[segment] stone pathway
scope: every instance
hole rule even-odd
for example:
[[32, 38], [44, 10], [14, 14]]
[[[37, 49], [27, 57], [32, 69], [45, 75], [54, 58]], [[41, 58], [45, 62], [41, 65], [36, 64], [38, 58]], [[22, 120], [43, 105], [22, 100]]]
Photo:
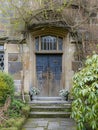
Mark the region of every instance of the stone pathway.
[[26, 123], [23, 127], [22, 130], [76, 130], [76, 126], [74, 121], [72, 119], [68, 118], [30, 118], [32, 119], [29, 118]]

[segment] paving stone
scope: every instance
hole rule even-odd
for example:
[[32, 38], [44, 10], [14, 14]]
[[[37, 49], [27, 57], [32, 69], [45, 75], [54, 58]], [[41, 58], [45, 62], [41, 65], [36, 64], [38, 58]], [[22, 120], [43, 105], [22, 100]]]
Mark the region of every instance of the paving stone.
[[71, 122], [61, 122], [60, 125], [63, 126], [72, 126], [75, 125]]
[[65, 119], [67, 118], [32, 118], [31, 120], [30, 118], [24, 126], [22, 130], [76, 130], [75, 124], [76, 125], [74, 121], [71, 119], [67, 119], [69, 118]]
[[48, 129], [48, 128], [44, 130], [59, 130], [59, 126], [58, 128], [54, 128]]
[[49, 121], [37, 121], [35, 122], [39, 125], [37, 126], [45, 126], [43, 127], [47, 126], [48, 122]]
[[50, 129], [55, 128], [55, 129], [59, 127], [59, 122], [49, 122], [48, 129]]
[[44, 130], [44, 128], [40, 127], [36, 128], [24, 128], [21, 130]]
[[[61, 127], [54, 129], [57, 130], [76, 130], [76, 128], [72, 127], [68, 128], [70, 127], [63, 127], [59, 126]], [[48, 129], [51, 130], [55, 130], [53, 129]]]
[[75, 122], [71, 119], [68, 119], [64, 120], [60, 120], [60, 125], [63, 126], [74, 126], [75, 124]]
[[25, 123], [24, 128], [34, 128], [38, 126], [37, 124], [28, 124], [30, 125], [26, 124]]
[[28, 120], [29, 120], [39, 121], [44, 120], [49, 118], [29, 118]]
[[34, 124], [35, 123], [36, 125], [36, 121], [39, 119], [36, 120], [32, 118], [33, 119], [28, 119], [26, 123], [27, 124]]
[[28, 122], [23, 126], [26, 128], [33, 128], [38, 126], [39, 125], [35, 122]]
[[60, 127], [56, 130], [76, 130], [76, 128], [74, 127]]
[[63, 119], [61, 118], [48, 118], [47, 120], [50, 122], [58, 122]]
[[44, 128], [40, 127], [36, 128], [31, 129], [33, 130], [44, 130]]

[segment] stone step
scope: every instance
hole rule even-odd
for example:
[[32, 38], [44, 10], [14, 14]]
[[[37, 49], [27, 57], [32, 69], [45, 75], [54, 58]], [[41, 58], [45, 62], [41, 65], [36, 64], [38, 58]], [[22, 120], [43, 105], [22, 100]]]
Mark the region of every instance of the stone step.
[[58, 111], [62, 111], [66, 112], [64, 111], [69, 112], [71, 111], [71, 106], [69, 105], [65, 105], [67, 106], [31, 106], [31, 111], [39, 111], [37, 112], [42, 111], [46, 111], [44, 112], [49, 111], [54, 111], [54, 112]]
[[54, 106], [59, 105], [59, 106], [62, 105], [66, 105], [64, 106], [69, 105], [72, 103], [68, 101], [56, 101], [58, 100], [52, 101], [45, 101], [33, 100], [34, 101], [30, 101], [29, 103], [31, 106], [34, 105], [44, 106], [45, 105], [49, 106], [52, 105], [56, 105]]
[[33, 100], [37, 100], [41, 101], [39, 100], [46, 101], [53, 101], [60, 100], [61, 102], [62, 98], [63, 97], [43, 97], [33, 96], [32, 98]]
[[62, 117], [66, 118], [70, 117], [71, 111], [71, 101], [65, 101], [60, 98], [62, 97], [40, 97], [39, 100], [37, 96], [35, 99], [30, 102], [29, 103], [31, 107], [30, 117], [33, 118], [31, 117], [35, 118], [33, 117], [38, 118], [50, 118], [57, 117], [62, 118]]
[[55, 117], [64, 118], [69, 118], [71, 113], [72, 112], [30, 112], [30, 113], [29, 117], [32, 118], [55, 118], [53, 117], [57, 118]]
[[32, 110], [33, 108], [36, 109], [40, 109], [38, 108], [43, 109], [58, 109], [62, 108], [63, 109], [67, 108], [71, 108], [71, 104], [69, 104], [65, 106], [54, 106], [56, 105], [52, 106], [31, 106]]

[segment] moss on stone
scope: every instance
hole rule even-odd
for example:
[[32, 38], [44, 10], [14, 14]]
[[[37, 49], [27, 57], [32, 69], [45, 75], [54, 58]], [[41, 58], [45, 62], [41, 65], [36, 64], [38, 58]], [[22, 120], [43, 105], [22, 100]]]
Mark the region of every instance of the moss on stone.
[[22, 115], [23, 115], [27, 118], [29, 114], [30, 110], [30, 106], [29, 105], [25, 105], [27, 106], [22, 107]]
[[7, 128], [1, 128], [0, 130], [18, 130], [18, 128], [16, 127], [11, 127]]
[[1, 127], [0, 130], [21, 130], [22, 127], [26, 119], [27, 118], [21, 117], [23, 118], [18, 117], [20, 118], [11, 118], [5, 122], [4, 126]]

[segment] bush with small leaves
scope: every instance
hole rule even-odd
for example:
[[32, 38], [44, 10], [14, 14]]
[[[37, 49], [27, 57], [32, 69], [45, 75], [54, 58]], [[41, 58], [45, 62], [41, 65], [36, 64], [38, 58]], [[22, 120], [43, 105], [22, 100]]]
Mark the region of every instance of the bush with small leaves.
[[22, 113], [22, 107], [25, 107], [25, 104], [21, 101], [23, 100], [19, 100], [13, 99], [11, 103], [9, 110], [8, 108], [8, 113], [9, 117], [20, 117]]
[[25, 117], [20, 117], [16, 118], [11, 118], [5, 121], [5, 122], [0, 128], [0, 130], [21, 130], [24, 123], [26, 119]]
[[73, 78], [73, 85], [72, 92], [74, 99], [74, 101], [72, 103], [72, 118], [74, 118], [77, 123], [77, 129], [80, 130], [97, 130], [98, 126], [98, 55], [96, 54], [92, 55], [94, 56], [88, 58], [86, 61], [84, 68], [80, 71], [75, 74]]
[[30, 110], [30, 106], [28, 105], [26, 105], [22, 107], [22, 115], [23, 115], [27, 118], [28, 118]]
[[8, 96], [11, 96], [12, 99], [14, 95], [14, 82], [12, 78], [9, 74], [2, 72], [0, 72], [0, 104], [4, 104], [5, 101]]
[[18, 128], [16, 127], [12, 127], [8, 128], [1, 128], [0, 130], [18, 130]]

